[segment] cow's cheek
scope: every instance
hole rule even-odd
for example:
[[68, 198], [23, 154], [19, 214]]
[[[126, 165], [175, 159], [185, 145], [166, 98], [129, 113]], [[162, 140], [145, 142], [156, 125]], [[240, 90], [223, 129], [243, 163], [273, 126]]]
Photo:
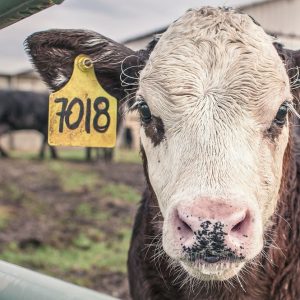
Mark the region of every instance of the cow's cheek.
[[[284, 127], [282, 132], [274, 142], [266, 144], [263, 149], [263, 153], [267, 153], [267, 157], [263, 158], [266, 160], [261, 169], [261, 179], [262, 185], [260, 188], [262, 196], [258, 197], [259, 205], [262, 209], [262, 218], [265, 225], [269, 220], [276, 210], [279, 198], [279, 194], [282, 181], [284, 181], [283, 174], [284, 162], [284, 154], [287, 147], [289, 135], [289, 131], [288, 127]], [[268, 186], [265, 185], [266, 173], [269, 179]]]
[[141, 144], [145, 152], [147, 160], [148, 174], [151, 185], [153, 189], [158, 200], [158, 203], [163, 216], [169, 204], [168, 198], [169, 199], [169, 195], [166, 195], [166, 187], [168, 186], [168, 182], [171, 180], [171, 176], [175, 176], [170, 167], [171, 164], [166, 153], [167, 144], [166, 146], [167, 141], [162, 142], [158, 145], [154, 146], [151, 140], [145, 134], [145, 133], [142, 127], [140, 132], [141, 140]]

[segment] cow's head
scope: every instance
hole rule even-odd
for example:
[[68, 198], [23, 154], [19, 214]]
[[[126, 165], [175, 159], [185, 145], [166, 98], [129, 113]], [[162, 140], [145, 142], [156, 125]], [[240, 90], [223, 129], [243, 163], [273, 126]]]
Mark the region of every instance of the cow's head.
[[289, 117], [287, 113], [293, 101], [290, 81], [282, 59], [296, 63], [297, 53], [283, 49], [278, 45], [274, 47], [272, 38], [248, 16], [231, 10], [206, 7], [199, 10], [191, 10], [171, 25], [156, 43], [152, 43], [146, 50], [135, 52], [94, 32], [67, 30], [54, 30], [33, 34], [27, 41], [27, 47], [34, 63], [44, 79], [54, 90], [60, 87], [70, 78], [74, 58], [81, 53], [89, 54], [95, 63], [97, 77], [105, 88], [120, 99], [125, 95], [124, 89], [129, 89], [132, 107], [138, 108], [141, 118], [141, 144], [147, 160], [148, 178], [158, 200], [159, 208], [164, 219], [163, 230], [163, 248], [172, 259], [180, 263], [189, 274], [202, 280], [225, 280], [237, 274], [242, 267], [260, 253], [263, 247], [264, 231], [268, 228], [270, 218], [276, 210], [282, 178], [283, 159], [289, 136]]

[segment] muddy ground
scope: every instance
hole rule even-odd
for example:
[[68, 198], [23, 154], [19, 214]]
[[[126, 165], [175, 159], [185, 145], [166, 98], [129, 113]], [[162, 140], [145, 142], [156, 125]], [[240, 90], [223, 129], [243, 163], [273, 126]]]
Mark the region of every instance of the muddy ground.
[[14, 159], [0, 159], [0, 259], [8, 261], [81, 285], [106, 293], [122, 299], [129, 299], [126, 269], [126, 258], [133, 220], [144, 185], [144, 179], [141, 164], [137, 163], [117, 163], [107, 164], [103, 162], [59, 161], [14, 158]]

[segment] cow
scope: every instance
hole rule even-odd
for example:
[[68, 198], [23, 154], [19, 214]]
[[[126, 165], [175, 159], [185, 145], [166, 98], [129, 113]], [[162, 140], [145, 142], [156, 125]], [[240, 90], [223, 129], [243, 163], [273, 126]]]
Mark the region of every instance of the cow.
[[92, 154], [94, 151], [97, 161], [99, 158], [103, 158], [105, 162], [110, 163], [112, 162], [113, 158], [113, 148], [95, 148], [87, 147], [85, 150], [85, 157], [86, 161], [92, 161], [93, 159]]
[[[28, 91], [8, 90], [0, 90], [0, 133], [3, 134], [15, 130], [36, 130], [43, 135], [43, 139], [39, 154], [40, 159], [44, 159], [45, 153], [48, 135], [48, 99], [49, 95], [46, 93], [41, 93]], [[56, 148], [50, 146], [51, 157], [55, 159], [57, 158]], [[7, 156], [7, 154], [0, 145], [0, 152], [3, 156]]]
[[138, 110], [141, 122], [141, 152], [147, 184], [135, 221], [129, 253], [128, 266], [131, 297], [136, 300], [151, 299], [228, 299], [232, 300], [251, 299], [300, 299], [300, 178], [298, 100], [300, 52], [289, 50], [278, 44], [250, 16], [228, 8], [203, 7], [199, 9], [191, 9], [169, 26], [161, 36], [157, 36], [145, 49], [134, 51], [97, 33], [83, 30], [52, 30], [35, 33], [26, 39], [26, 48], [34, 64], [50, 87], [57, 90], [70, 78], [74, 58], [81, 53], [89, 55], [93, 61], [98, 79], [107, 91], [128, 104], [131, 110]]

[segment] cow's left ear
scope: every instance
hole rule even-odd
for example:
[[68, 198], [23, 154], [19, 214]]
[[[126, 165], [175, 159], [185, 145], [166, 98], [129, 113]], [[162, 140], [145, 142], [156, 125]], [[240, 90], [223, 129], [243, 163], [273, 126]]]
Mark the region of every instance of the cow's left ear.
[[[94, 63], [95, 71], [97, 77], [102, 86], [112, 95], [121, 100], [125, 95], [125, 89], [131, 85], [130, 81], [138, 77], [139, 67], [141, 64], [139, 52], [135, 52], [123, 45], [92, 31], [80, 30], [47, 30], [49, 31], [38, 32], [33, 34], [26, 39], [25, 44], [25, 48], [31, 59], [34, 65], [48, 86], [55, 91], [61, 88], [69, 79], [72, 73], [74, 60], [80, 54], [84, 54], [89, 55]], [[126, 71], [129, 76], [122, 79], [125, 84], [125, 88], [120, 79], [122, 68]]]
[[274, 45], [278, 53], [285, 65], [287, 73], [290, 79], [292, 91], [296, 94], [296, 92], [298, 96], [300, 93], [300, 50], [292, 50], [284, 48], [282, 44], [278, 43], [274, 43]]

